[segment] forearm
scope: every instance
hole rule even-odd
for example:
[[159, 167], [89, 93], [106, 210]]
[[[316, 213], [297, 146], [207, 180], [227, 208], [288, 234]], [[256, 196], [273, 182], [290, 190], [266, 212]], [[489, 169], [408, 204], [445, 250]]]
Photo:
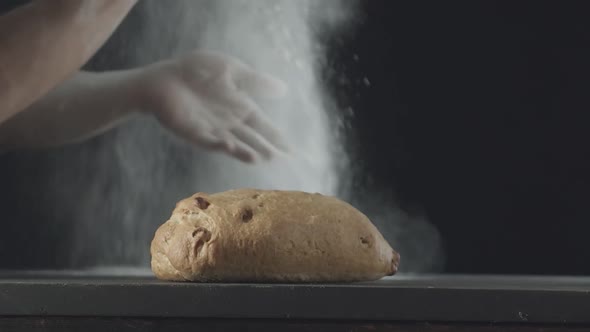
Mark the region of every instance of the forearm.
[[133, 6], [137, 0], [38, 0], [29, 5], [19, 8], [8, 14], [0, 17], [0, 80], [0, 124], [12, 116], [28, 107], [42, 96], [76, 72], [96, 51], [107, 39]]
[[7, 121], [0, 125], [0, 152], [12, 149], [52, 147], [80, 141], [99, 134], [117, 125], [138, 111], [138, 92], [135, 78], [140, 73], [134, 70], [99, 73], [80, 72], [53, 90], [49, 94]]

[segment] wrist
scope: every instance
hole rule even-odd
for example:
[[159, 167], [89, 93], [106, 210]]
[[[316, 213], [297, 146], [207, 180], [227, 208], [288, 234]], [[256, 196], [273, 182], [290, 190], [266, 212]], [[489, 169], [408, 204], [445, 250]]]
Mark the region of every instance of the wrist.
[[117, 93], [123, 107], [134, 113], [153, 113], [147, 101], [148, 93], [145, 87], [146, 85], [145, 81], [146, 79], [145, 71], [142, 67], [136, 69], [132, 69], [119, 72], [119, 77], [114, 79], [119, 82], [116, 84], [117, 88]]
[[133, 105], [134, 109], [142, 113], [152, 115], [159, 117], [162, 110], [167, 108], [167, 103], [166, 92], [170, 87], [170, 81], [173, 81], [173, 74], [170, 73], [170, 64], [167, 60], [130, 71], [127, 86], [128, 93], [133, 101]]
[[143, 93], [141, 87], [141, 72], [137, 69], [129, 69], [131, 70], [111, 71], [96, 73], [92, 73], [84, 72], [80, 74], [82, 81], [86, 87], [86, 91], [96, 94], [94, 98], [100, 98], [102, 103], [105, 103], [106, 107], [112, 111], [128, 113], [137, 113], [143, 111]]

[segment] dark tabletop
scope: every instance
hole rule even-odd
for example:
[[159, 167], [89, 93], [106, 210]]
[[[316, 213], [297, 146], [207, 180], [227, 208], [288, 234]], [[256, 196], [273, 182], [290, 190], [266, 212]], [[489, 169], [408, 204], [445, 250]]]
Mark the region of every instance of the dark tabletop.
[[16, 272], [0, 274], [0, 316], [138, 317], [163, 318], [236, 319], [291, 319], [369, 321], [409, 321], [500, 323], [553, 323], [583, 324], [590, 323], [590, 278], [564, 277], [442, 276], [424, 276], [401, 275], [374, 282], [347, 284], [296, 284], [218, 284], [174, 283], [155, 280], [148, 271], [132, 271], [128, 273], [82, 273]]

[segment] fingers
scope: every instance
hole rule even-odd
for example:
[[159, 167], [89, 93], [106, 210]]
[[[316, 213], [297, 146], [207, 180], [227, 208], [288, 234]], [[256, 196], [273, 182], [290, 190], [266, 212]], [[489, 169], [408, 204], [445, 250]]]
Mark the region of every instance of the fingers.
[[196, 76], [201, 78], [197, 81], [201, 82], [203, 77], [207, 77], [216, 72], [227, 74], [225, 78], [230, 79], [232, 84], [239, 90], [255, 98], [279, 98], [284, 97], [288, 90], [287, 86], [284, 82], [277, 78], [267, 74], [259, 72], [239, 59], [215, 52], [199, 51], [186, 57], [186, 63], [192, 68], [196, 67], [200, 68]]
[[230, 149], [226, 150], [228, 154], [245, 163], [252, 163], [256, 160], [255, 153], [252, 149], [243, 143], [236, 140], [232, 145]]
[[289, 145], [287, 143], [283, 138], [282, 134], [266, 119], [259, 114], [258, 113], [254, 113], [247, 119], [245, 123], [263, 138], [270, 143], [279, 150], [286, 153], [290, 151]]
[[252, 114], [255, 114], [261, 112], [261, 109], [258, 104], [251, 99], [246, 95], [242, 93], [234, 93], [229, 93], [223, 96], [222, 104], [226, 111], [225, 114], [231, 114], [236, 117], [241, 121], [247, 118]]
[[241, 121], [234, 126], [230, 126], [231, 132], [237, 140], [243, 143], [265, 159], [271, 159], [273, 153], [272, 149], [273, 147], [282, 152], [289, 152], [290, 150], [288, 145], [283, 138], [281, 133], [262, 115], [262, 111], [258, 104], [244, 94], [236, 93], [238, 94], [228, 94], [224, 102], [224, 106], [235, 112], [226, 112], [232, 114]]
[[224, 151], [230, 155], [244, 162], [250, 163], [255, 161], [259, 158], [266, 160], [271, 160], [276, 150], [287, 152], [289, 151], [288, 146], [274, 127], [263, 118], [259, 116], [253, 116], [247, 121], [246, 126], [238, 126], [224, 133], [217, 133], [213, 136], [220, 138], [216, 140], [223, 143], [215, 146], [209, 146], [214, 149]]
[[201, 134], [193, 140], [197, 145], [210, 150], [224, 152], [233, 157], [245, 163], [253, 163], [256, 159], [256, 151], [247, 144], [241, 141], [239, 137], [230, 132], [224, 132], [226, 133], [204, 134], [206, 135]]
[[251, 128], [249, 127], [239, 127], [232, 130], [233, 135], [239, 140], [251, 148], [259, 154], [263, 159], [267, 160], [271, 159], [273, 153], [271, 145], [266, 141]]
[[246, 65], [238, 62], [237, 70], [234, 74], [234, 83], [238, 89], [250, 95], [255, 98], [267, 98], [272, 99], [281, 98], [285, 96], [288, 90], [287, 85], [282, 81], [270, 75], [258, 72]]

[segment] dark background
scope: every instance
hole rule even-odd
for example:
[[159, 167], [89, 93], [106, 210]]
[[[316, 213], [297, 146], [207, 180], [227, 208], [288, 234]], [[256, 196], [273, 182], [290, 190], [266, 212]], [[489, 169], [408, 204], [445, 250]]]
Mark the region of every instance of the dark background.
[[[590, 70], [590, 19], [585, 1], [420, 1], [364, 0], [361, 26], [354, 34], [337, 42], [330, 59], [333, 67], [360, 83], [350, 85], [334, 83], [343, 103], [353, 106], [354, 147], [364, 170], [355, 180], [363, 186], [368, 174], [374, 179], [373, 189], [390, 191], [409, 213], [425, 213], [441, 232], [447, 256], [447, 273], [590, 274], [590, 244], [587, 240], [590, 213], [587, 207], [590, 161], [588, 121]], [[0, 157], [3, 172], [0, 210], [7, 228], [0, 236], [0, 257], [18, 257], [9, 253], [15, 243], [25, 241], [37, 248], [22, 258], [15, 258], [7, 265], [22, 267], [39, 266], [56, 252], [59, 245], [51, 243], [51, 231], [68, 232], [47, 226], [41, 230], [22, 231], [15, 218], [36, 209], [38, 218], [43, 218], [42, 208], [19, 200], [19, 177], [24, 177], [26, 160], [15, 161]], [[90, 65], [98, 69], [125, 67], [125, 54], [116, 53], [118, 43], [129, 43], [126, 34], [145, 23], [133, 14]], [[44, 165], [35, 165], [28, 173], [41, 169]], [[361, 82], [365, 76], [370, 80], [369, 87]]]
[[359, 135], [366, 172], [374, 175], [383, 188], [392, 188], [406, 210], [422, 209], [441, 232], [447, 252], [447, 273], [476, 273], [588, 274], [590, 270], [589, 215], [589, 150], [588, 111], [590, 107], [590, 18], [586, 15], [588, 6], [584, 1], [406, 1], [373, 0], [362, 2], [368, 18], [340, 56], [344, 59], [358, 53], [361, 62], [347, 61], [357, 76], [366, 75], [372, 83], [370, 87], [359, 86], [361, 96], [351, 99], [357, 111], [354, 123]]

